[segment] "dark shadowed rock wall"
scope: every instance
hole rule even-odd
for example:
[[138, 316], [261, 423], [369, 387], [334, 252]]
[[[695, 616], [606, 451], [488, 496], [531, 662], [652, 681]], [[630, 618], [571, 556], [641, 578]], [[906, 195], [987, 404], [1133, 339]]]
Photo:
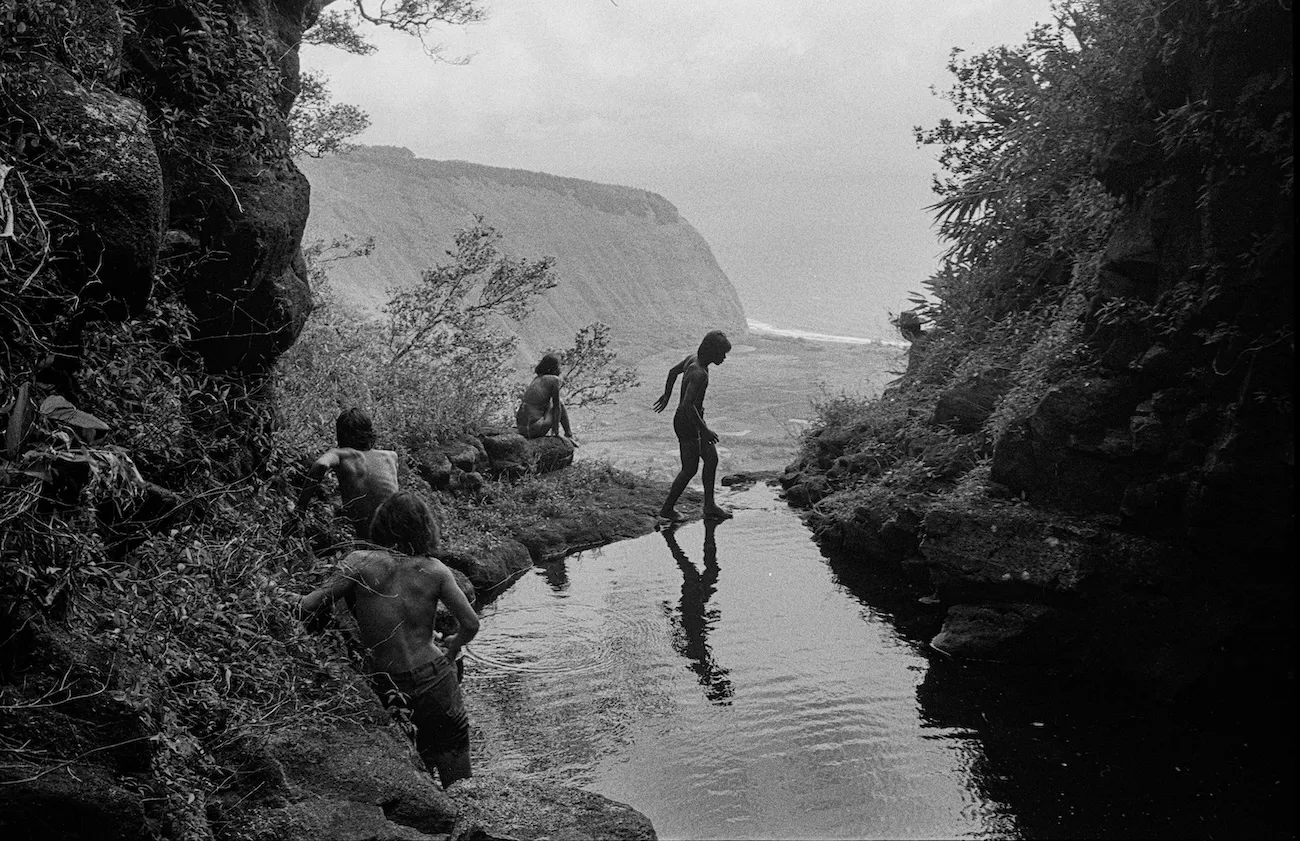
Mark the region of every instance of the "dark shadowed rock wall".
[[[1118, 671], [1166, 698], [1230, 689], [1218, 679], [1225, 674], [1294, 686], [1294, 213], [1289, 136], [1292, 114], [1291, 12], [1276, 3], [1214, 4], [1188, 1], [1163, 4], [1156, 23], [1166, 49], [1151, 56], [1140, 77], [1149, 119], [1117, 124], [1112, 141], [1096, 156], [1093, 176], [1123, 204], [1093, 270], [1075, 267], [1075, 300], [1053, 310], [1040, 335], [1076, 337], [1054, 348], [1050, 378], [1029, 354], [1014, 370], [993, 366], [977, 332], [913, 331], [908, 374], [881, 402], [926, 420], [887, 442], [852, 424], [817, 429], [783, 479], [792, 503], [812, 506], [812, 522], [827, 545], [872, 563], [898, 563], [917, 574], [944, 622], [932, 645], [953, 656]], [[1191, 102], [1218, 116], [1197, 145], [1156, 142], [1157, 134]], [[925, 493], [895, 493], [877, 454], [894, 446], [934, 480]]]
[[[6, 129], [10, 140], [4, 162], [15, 167], [10, 183], [19, 213], [30, 208], [32, 219], [18, 219], [47, 232], [48, 259], [31, 279], [34, 286], [68, 302], [48, 323], [66, 365], [74, 365], [81, 327], [89, 321], [139, 313], [161, 282], [184, 298], [198, 318], [197, 343], [212, 370], [261, 370], [294, 341], [311, 307], [299, 247], [309, 205], [309, 186], [289, 156], [287, 116], [299, 86], [297, 46], [312, 5], [304, 0], [200, 0], [162, 4], [137, 0], [39, 1], [5, 24], [17, 47], [7, 52]], [[26, 363], [16, 363], [11, 375], [22, 380]]]

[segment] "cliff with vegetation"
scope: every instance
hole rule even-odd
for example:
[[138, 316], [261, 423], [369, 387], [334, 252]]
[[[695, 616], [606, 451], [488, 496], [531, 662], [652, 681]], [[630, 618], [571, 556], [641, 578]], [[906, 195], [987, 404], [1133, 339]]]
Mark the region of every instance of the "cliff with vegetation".
[[907, 373], [877, 401], [832, 400], [783, 478], [791, 503], [807, 507], [818, 538], [830, 550], [911, 576], [935, 620], [934, 649], [957, 658], [1028, 664], [1036, 674], [1110, 675], [1166, 700], [1294, 692], [1294, 252], [1292, 22], [1289, 6], [1268, 0], [1144, 2], [1066, 2], [1057, 24], [1036, 30], [1021, 46], [953, 60], [955, 119], [917, 136], [940, 149], [944, 169], [936, 210], [951, 249], [925, 300], [898, 320], [912, 347]]
[[[290, 157], [289, 115], [299, 88], [298, 44], [324, 3], [305, 0], [26, 0], [0, 5], [0, 655], [0, 836], [16, 839], [153, 839], [483, 838], [535, 830], [558, 836], [653, 838], [648, 820], [626, 807], [578, 790], [483, 775], [445, 792], [413, 757], [406, 734], [377, 704], [342, 614], [328, 631], [313, 633], [295, 619], [290, 604], [331, 570], [343, 539], [330, 512], [291, 509], [305, 466], [327, 441], [295, 437], [305, 411], [275, 389], [277, 360], [304, 334], [314, 304], [300, 244], [308, 213], [309, 185]], [[442, 502], [448, 553], [467, 589], [576, 543], [598, 542], [650, 527], [645, 518], [616, 518], [620, 504], [643, 509], [664, 490], [606, 471], [571, 480], [534, 478], [511, 483], [482, 478], [475, 450], [460, 473], [478, 478]], [[535, 529], [538, 507], [561, 515], [550, 530]], [[336, 350], [318, 340], [306, 352], [327, 364]], [[420, 475], [402, 475], [403, 486], [438, 494]], [[431, 5], [416, 1], [393, 12], [418, 16]], [[594, 507], [599, 494], [605, 518], [575, 519]], [[431, 4], [436, 16], [474, 4]]]
[[690, 345], [711, 328], [743, 335], [746, 321], [736, 292], [714, 258], [707, 243], [666, 199], [648, 191], [532, 172], [453, 161], [419, 159], [406, 149], [361, 146], [348, 154], [300, 162], [312, 185], [312, 209], [306, 239], [375, 238], [375, 250], [366, 258], [339, 262], [330, 268], [331, 283], [340, 300], [374, 313], [386, 302], [388, 288], [412, 286], [426, 269], [445, 261], [455, 232], [471, 225], [476, 215], [503, 233], [503, 251], [516, 257], [554, 256], [558, 285], [539, 300], [528, 319], [509, 326], [519, 337], [522, 359], [534, 361], [544, 350], [569, 347], [577, 330], [597, 320], [610, 326], [616, 349], [631, 360], [667, 345]]

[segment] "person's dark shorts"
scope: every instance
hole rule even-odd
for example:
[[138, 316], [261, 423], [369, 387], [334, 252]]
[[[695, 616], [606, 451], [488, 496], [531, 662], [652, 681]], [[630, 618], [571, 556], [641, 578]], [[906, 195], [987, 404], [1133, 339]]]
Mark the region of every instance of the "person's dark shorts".
[[405, 672], [372, 674], [372, 684], [385, 707], [402, 707], [411, 711], [412, 722], [416, 728], [417, 749], [431, 771], [436, 766], [432, 757], [452, 750], [469, 748], [469, 724], [460, 689], [455, 665], [440, 655], [436, 660]]
[[698, 427], [695, 423], [693, 418], [689, 413], [676, 412], [673, 419], [673, 430], [681, 443], [693, 443], [699, 446], [703, 445]]

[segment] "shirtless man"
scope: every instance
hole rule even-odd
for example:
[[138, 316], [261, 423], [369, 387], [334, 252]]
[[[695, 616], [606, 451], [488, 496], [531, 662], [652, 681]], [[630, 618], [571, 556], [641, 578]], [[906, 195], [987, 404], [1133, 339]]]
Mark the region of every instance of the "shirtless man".
[[714, 486], [718, 461], [716, 446], [719, 436], [705, 424], [703, 403], [709, 380], [708, 365], [722, 363], [732, 346], [722, 331], [714, 330], [705, 336], [695, 354], [689, 355], [669, 370], [664, 392], [653, 406], [655, 412], [662, 412], [670, 400], [673, 386], [678, 376], [684, 375], [679, 402], [672, 424], [679, 442], [681, 468], [673, 482], [668, 496], [660, 512], [660, 517], [676, 522], [684, 519], [675, 509], [676, 502], [703, 462], [704, 505], [703, 512], [706, 520], [730, 519], [730, 513], [716, 505], [714, 498]]
[[[475, 636], [480, 626], [477, 615], [448, 567], [434, 556], [440, 543], [439, 528], [427, 504], [415, 494], [403, 492], [390, 496], [376, 510], [370, 537], [383, 549], [353, 551], [324, 585], [297, 601], [299, 618], [309, 619], [341, 597], [348, 600], [356, 619], [372, 684], [385, 706], [409, 709], [416, 732], [416, 746], [429, 771], [436, 770], [443, 788], [471, 775], [469, 725], [453, 663], [461, 648]], [[440, 600], [459, 623], [458, 630], [435, 643], [434, 624]]]
[[398, 490], [397, 455], [394, 451], [373, 449], [375, 435], [370, 417], [360, 409], [352, 408], [341, 413], [336, 422], [338, 446], [330, 449], [316, 460], [308, 472], [308, 482], [299, 495], [295, 506], [300, 517], [320, 489], [320, 482], [331, 469], [338, 478], [344, 513], [353, 525], [358, 539], [368, 540], [371, 519], [380, 504]]
[[536, 377], [525, 389], [516, 413], [517, 431], [527, 439], [543, 437], [548, 433], [558, 436], [562, 426], [565, 436], [576, 448], [577, 442], [573, 440], [567, 411], [561, 400], [560, 358], [556, 353], [546, 353], [535, 368]]

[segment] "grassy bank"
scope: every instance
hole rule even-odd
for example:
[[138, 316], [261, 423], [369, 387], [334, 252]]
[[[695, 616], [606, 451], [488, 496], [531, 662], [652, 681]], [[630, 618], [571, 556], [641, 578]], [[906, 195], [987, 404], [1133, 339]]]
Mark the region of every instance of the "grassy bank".
[[[220, 755], [244, 733], [275, 727], [361, 720], [375, 715], [374, 695], [359, 677], [359, 654], [337, 627], [310, 634], [290, 613], [291, 598], [322, 582], [351, 538], [329, 502], [316, 503], [299, 524], [290, 509], [310, 462], [330, 440], [307, 441], [283, 417], [295, 408], [273, 401], [266, 382], [207, 373], [186, 342], [187, 313], [180, 304], [154, 304], [142, 318], [92, 330], [74, 394], [77, 406], [111, 427], [99, 436], [39, 412], [24, 438], [23, 455], [4, 470], [0, 578], [4, 630], [0, 653], [0, 784], [15, 792], [52, 781], [59, 768], [128, 781], [143, 794], [157, 824], [193, 820], [207, 797], [217, 797], [232, 778]], [[504, 540], [528, 539], [538, 522], [578, 522], [552, 541], [577, 540], [584, 523], [605, 523], [614, 498], [632, 499], [653, 522], [652, 504], [636, 502], [638, 494], [661, 499], [663, 486], [591, 459], [554, 474], [509, 482], [488, 480], [474, 496], [435, 494], [404, 464], [403, 483], [434, 500], [447, 544], [463, 553], [490, 552]], [[607, 527], [595, 539], [619, 535]]]

